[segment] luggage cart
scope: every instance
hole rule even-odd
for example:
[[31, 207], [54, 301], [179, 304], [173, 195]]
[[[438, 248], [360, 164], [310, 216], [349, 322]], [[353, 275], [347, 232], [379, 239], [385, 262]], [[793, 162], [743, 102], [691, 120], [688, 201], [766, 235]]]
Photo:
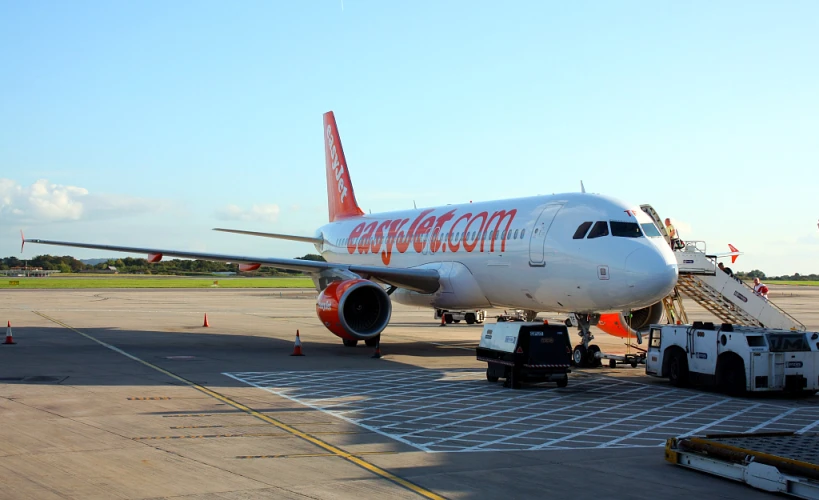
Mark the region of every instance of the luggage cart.
[[745, 483], [755, 488], [771, 492], [777, 492], [804, 499], [819, 499], [819, 433], [809, 432], [800, 434], [791, 432], [773, 433], [725, 434], [672, 438], [668, 440], [665, 449], [665, 459], [671, 463], [721, 477]]
[[551, 325], [543, 323], [511, 322], [501, 322], [484, 326], [479, 346], [476, 350], [477, 359], [488, 363], [486, 375], [488, 381], [496, 382], [501, 378], [505, 378], [504, 387], [519, 388], [523, 382], [535, 382], [552, 381], [557, 383], [558, 387], [567, 387], [570, 369], [572, 348], [568, 330], [565, 325]]

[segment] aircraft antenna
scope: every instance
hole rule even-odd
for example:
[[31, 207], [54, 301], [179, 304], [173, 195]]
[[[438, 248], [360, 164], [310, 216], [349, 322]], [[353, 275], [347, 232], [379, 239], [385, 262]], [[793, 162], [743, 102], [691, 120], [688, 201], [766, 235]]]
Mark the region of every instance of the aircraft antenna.
[[581, 187], [581, 191], [582, 193], [586, 193], [584, 185], [582, 180], [580, 181]]

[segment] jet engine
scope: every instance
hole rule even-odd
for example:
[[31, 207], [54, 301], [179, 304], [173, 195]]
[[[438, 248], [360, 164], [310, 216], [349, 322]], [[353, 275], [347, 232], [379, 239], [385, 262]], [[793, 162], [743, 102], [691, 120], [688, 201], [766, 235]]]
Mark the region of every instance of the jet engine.
[[626, 338], [637, 338], [636, 332], [644, 333], [647, 332], [651, 324], [655, 324], [659, 323], [662, 317], [664, 310], [662, 302], [658, 302], [647, 307], [631, 311], [631, 316], [629, 319], [628, 312], [601, 314], [597, 327], [606, 333], [617, 337]]
[[356, 341], [373, 339], [379, 335], [388, 324], [391, 316], [391, 300], [384, 289], [371, 281], [364, 279], [350, 279], [342, 281], [332, 281], [319, 295], [316, 306], [317, 315], [322, 322], [332, 333], [345, 340], [345, 345], [350, 341], [354, 346]]

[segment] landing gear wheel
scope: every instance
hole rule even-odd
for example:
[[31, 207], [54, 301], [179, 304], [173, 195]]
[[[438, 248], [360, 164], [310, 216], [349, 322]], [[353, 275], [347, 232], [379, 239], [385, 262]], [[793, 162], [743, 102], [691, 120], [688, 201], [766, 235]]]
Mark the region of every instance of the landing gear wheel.
[[609, 368], [615, 368], [617, 363], [616, 364], [616, 360], [612, 359], [610, 359], [609, 362]]
[[358, 340], [352, 339], [343, 339], [343, 345], [346, 347], [356, 347], [358, 343]]
[[466, 313], [465, 316], [465, 322], [470, 325], [475, 323], [476, 321], [476, 315], [473, 313]]
[[564, 376], [566, 377], [560, 379], [557, 381], [557, 385], [559, 388], [563, 388], [567, 386], [568, 384], [568, 376]]
[[364, 340], [367, 347], [376, 347], [380, 341], [380, 335], [376, 335], [378, 336], [368, 339]]
[[451, 324], [453, 321], [452, 315], [447, 313], [447, 314], [444, 315], [445, 323], [447, 324]]
[[668, 374], [670, 384], [676, 387], [683, 387], [687, 385], [689, 373], [687, 360], [684, 354], [678, 351], [674, 351], [669, 359]]
[[588, 366], [593, 367], [598, 367], [602, 365], [601, 359], [597, 357], [597, 354], [601, 352], [599, 347], [595, 345], [589, 345], [587, 352], [587, 362]]
[[488, 368], [486, 372], [486, 380], [493, 383], [498, 382], [499, 378], [499, 377], [494, 375], [490, 375], [490, 372]]
[[575, 366], [580, 367], [585, 367], [587, 359], [587, 351], [585, 347], [581, 344], [575, 347], [572, 354], [572, 361]]

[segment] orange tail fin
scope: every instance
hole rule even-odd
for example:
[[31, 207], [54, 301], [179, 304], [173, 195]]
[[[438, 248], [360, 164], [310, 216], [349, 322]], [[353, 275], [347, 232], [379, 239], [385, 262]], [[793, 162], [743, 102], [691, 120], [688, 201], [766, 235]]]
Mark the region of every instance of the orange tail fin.
[[331, 111], [324, 114], [324, 129], [329, 217], [330, 222], [345, 218], [363, 215], [365, 214], [359, 207], [356, 200], [341, 142], [333, 112]]

